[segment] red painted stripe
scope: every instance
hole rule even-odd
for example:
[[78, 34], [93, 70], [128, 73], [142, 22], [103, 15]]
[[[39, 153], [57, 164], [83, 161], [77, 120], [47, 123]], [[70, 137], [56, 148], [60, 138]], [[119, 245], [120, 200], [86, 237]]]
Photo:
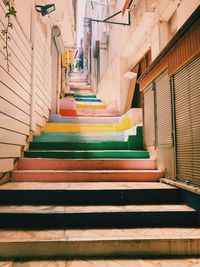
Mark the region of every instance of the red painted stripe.
[[69, 110], [65, 109], [60, 109], [60, 114], [63, 116], [75, 116], [76, 118], [77, 114], [76, 110], [71, 110], [67, 109]]
[[39, 158], [41, 159], [29, 158], [20, 158], [18, 165], [18, 169], [21, 170], [77, 170], [131, 170], [156, 170], [155, 160], [145, 159], [122, 159], [118, 160], [114, 159], [105, 159], [107, 160], [93, 159], [94, 160], [86, 159], [82, 160], [78, 159], [45, 159]]
[[65, 171], [47, 171], [43, 172], [37, 171], [28, 172], [24, 171], [13, 171], [12, 174], [12, 181], [15, 182], [93, 182], [103, 182], [101, 181], [108, 182], [126, 182], [130, 181], [135, 182], [158, 182], [159, 178], [163, 177], [163, 172], [145, 171], [146, 172], [140, 171], [127, 171], [129, 172], [123, 171], [119, 172], [117, 171], [111, 172], [101, 171], [97, 172], [93, 171]]
[[81, 82], [86, 83], [89, 81], [87, 80], [85, 80], [73, 79], [74, 80], [69, 80], [69, 82], [78, 82], [83, 83]]

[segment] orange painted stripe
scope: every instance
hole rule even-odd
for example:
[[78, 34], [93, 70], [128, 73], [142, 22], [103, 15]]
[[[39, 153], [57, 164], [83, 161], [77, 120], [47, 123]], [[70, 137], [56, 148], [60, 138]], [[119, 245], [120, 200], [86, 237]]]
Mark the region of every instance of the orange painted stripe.
[[76, 110], [72, 110], [68, 109], [69, 110], [61, 109], [60, 110], [60, 114], [63, 116], [77, 116], [77, 114]]

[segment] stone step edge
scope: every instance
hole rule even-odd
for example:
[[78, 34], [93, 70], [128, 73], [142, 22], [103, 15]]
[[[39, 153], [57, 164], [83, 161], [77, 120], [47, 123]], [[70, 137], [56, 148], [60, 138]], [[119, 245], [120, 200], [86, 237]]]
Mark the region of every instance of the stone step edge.
[[164, 175], [164, 172], [160, 170], [150, 170], [152, 169], [146, 170], [83, 170], [69, 170], [71, 169], [65, 170], [42, 170], [44, 169], [38, 170], [34, 170], [35, 169], [31, 170], [16, 170], [11, 173], [89, 173], [94, 174], [92, 173], [99, 174], [107, 174], [112, 173], [110, 174], [116, 173], [120, 173], [124, 174], [129, 173], [155, 173], [155, 174], [159, 173]]
[[70, 238], [69, 240], [44, 240], [46, 239], [32, 241], [28, 240], [22, 241], [23, 240], [7, 241], [0, 241], [0, 250], [1, 252], [0, 259], [11, 258], [44, 258], [46, 257], [51, 258], [63, 258], [100, 257], [108, 258], [131, 257], [153, 257], [176, 256], [186, 257], [187, 256], [194, 256], [196, 257], [200, 255], [200, 238], [190, 237], [191, 236], [175, 238], [170, 236], [165, 238], [160, 236], [159, 237], [149, 238], [120, 239], [112, 240], [114, 239], [101, 240], [97, 239], [95, 240], [91, 238], [79, 240]]

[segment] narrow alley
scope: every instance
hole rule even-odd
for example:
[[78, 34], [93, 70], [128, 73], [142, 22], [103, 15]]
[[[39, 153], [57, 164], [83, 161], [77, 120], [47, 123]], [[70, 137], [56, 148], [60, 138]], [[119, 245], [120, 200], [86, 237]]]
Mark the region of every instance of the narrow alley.
[[0, 45], [0, 248], [0, 267], [62, 266], [83, 267], [95, 266], [166, 267], [200, 267], [200, 105], [200, 8], [198, 0], [192, 0], [189, 5], [187, 0], [101, 0], [97, 1], [75, 0], [27, 1], [23, 4], [21, 0], [9, 1], [0, 0], [0, 12], [1, 34]]

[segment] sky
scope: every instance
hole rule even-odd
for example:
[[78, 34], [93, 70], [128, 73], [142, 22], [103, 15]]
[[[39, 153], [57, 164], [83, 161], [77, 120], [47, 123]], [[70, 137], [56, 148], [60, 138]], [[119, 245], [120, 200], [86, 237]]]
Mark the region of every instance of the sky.
[[78, 0], [77, 11], [77, 45], [79, 48], [81, 37], [82, 39], [83, 33], [83, 20], [85, 13], [85, 4], [86, 0]]

